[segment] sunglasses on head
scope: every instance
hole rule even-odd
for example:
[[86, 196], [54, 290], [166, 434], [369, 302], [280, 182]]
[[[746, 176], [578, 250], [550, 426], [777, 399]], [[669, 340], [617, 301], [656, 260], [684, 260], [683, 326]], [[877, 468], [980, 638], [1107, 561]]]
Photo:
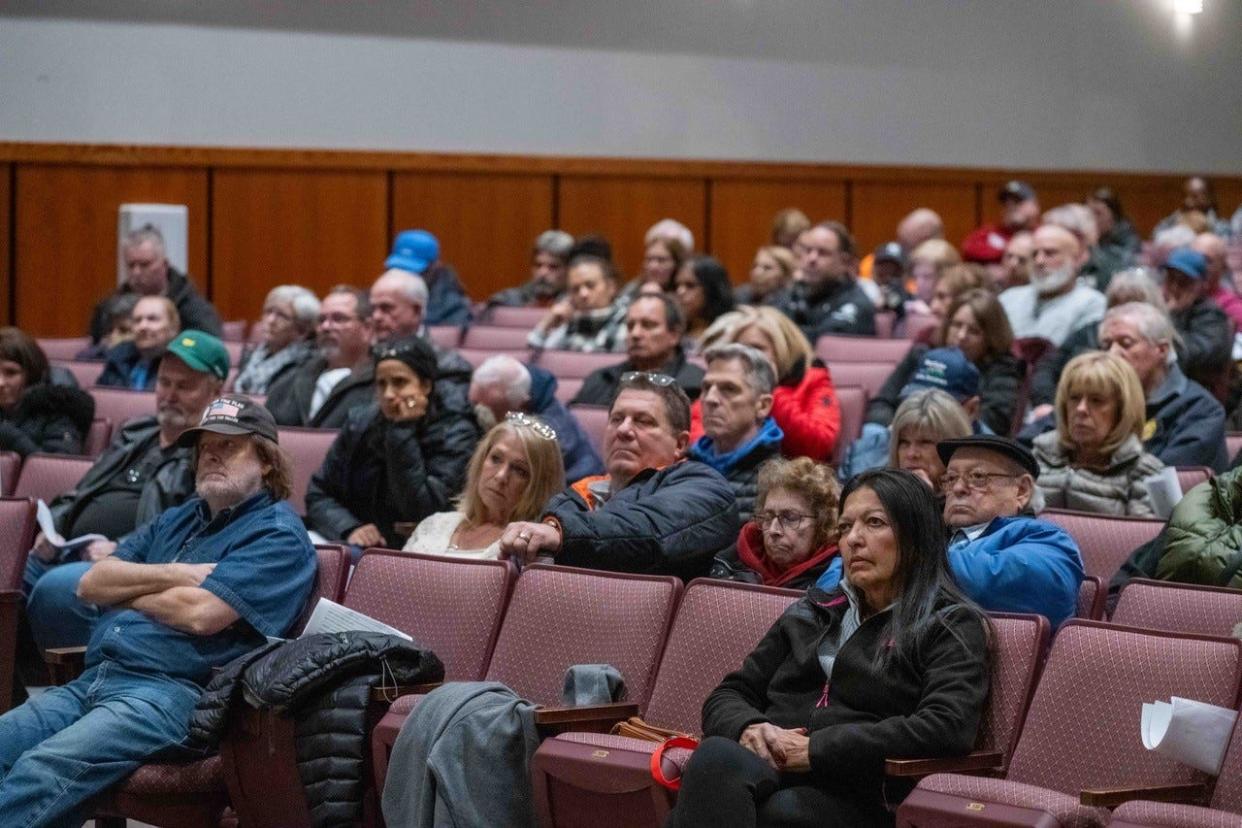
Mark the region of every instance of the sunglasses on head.
[[555, 430], [543, 421], [524, 412], [510, 411], [505, 415], [505, 421], [510, 424], [529, 428], [542, 438], [549, 440], [556, 440], [557, 436]]

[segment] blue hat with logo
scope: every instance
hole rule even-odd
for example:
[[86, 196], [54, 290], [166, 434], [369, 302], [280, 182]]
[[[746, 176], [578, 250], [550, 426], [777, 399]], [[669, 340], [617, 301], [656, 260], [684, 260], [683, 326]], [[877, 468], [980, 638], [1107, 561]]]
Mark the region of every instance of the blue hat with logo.
[[915, 392], [928, 389], [937, 389], [948, 393], [960, 402], [978, 395], [980, 376], [978, 369], [959, 348], [938, 348], [927, 351], [911, 379], [899, 393], [902, 400]]
[[429, 266], [439, 258], [440, 250], [439, 242], [432, 233], [421, 229], [400, 231], [394, 242], [392, 252], [385, 262], [385, 267], [405, 270], [421, 276]]
[[1164, 264], [1165, 269], [1172, 269], [1184, 274], [1189, 277], [1197, 280], [1202, 279], [1206, 276], [1207, 264], [1206, 258], [1200, 253], [1188, 247], [1182, 247], [1174, 250], [1169, 254]]

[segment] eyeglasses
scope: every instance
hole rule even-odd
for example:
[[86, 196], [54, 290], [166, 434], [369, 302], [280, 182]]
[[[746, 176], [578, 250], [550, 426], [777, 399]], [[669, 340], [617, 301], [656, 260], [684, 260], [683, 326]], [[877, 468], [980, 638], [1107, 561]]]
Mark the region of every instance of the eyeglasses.
[[649, 384], [661, 387], [668, 387], [672, 385], [676, 382], [675, 378], [666, 374], [653, 372], [635, 371], [628, 371], [621, 374], [620, 381], [622, 385], [637, 384]]
[[814, 516], [790, 510], [784, 510], [779, 512], [758, 512], [753, 515], [753, 521], [762, 529], [768, 529], [778, 522], [784, 530], [794, 532], [800, 531], [807, 522]]
[[505, 417], [506, 422], [513, 425], [530, 428], [543, 439], [556, 441], [557, 437], [555, 430], [543, 421], [524, 412], [514, 411], [508, 411]]
[[959, 481], [964, 481], [969, 489], [975, 491], [982, 491], [986, 490], [992, 478], [1001, 478], [1012, 479], [1020, 476], [1015, 474], [986, 472], [973, 470], [963, 475], [955, 472], [948, 472], [942, 476], [940, 488], [943, 493], [949, 493]]

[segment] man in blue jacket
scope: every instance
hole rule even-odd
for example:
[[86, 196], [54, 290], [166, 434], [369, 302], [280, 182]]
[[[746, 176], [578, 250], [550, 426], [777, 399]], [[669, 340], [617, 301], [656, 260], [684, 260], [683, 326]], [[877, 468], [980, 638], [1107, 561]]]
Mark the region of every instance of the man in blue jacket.
[[1035, 493], [1038, 465], [1030, 452], [1012, 439], [990, 435], [975, 435], [941, 442], [936, 448], [947, 469], [940, 482], [945, 499], [944, 518], [951, 531], [947, 560], [959, 585], [970, 597], [987, 610], [1043, 614], [1055, 628], [1075, 613], [1079, 586], [1084, 576], [1081, 554], [1074, 540], [1061, 528], [1033, 517], [1028, 508]]
[[180, 744], [187, 734], [191, 714], [213, 670], [265, 642], [265, 636], [285, 636], [307, 603], [316, 573], [315, 552], [300, 520], [284, 501], [291, 488], [291, 463], [278, 447], [275, 421], [266, 409], [244, 397], [223, 397], [211, 402], [197, 427], [185, 431], [178, 442], [196, 449], [196, 497], [166, 511], [128, 536], [112, 555], [94, 564], [80, 579], [78, 597], [104, 608], [87, 648], [85, 673], [71, 683], [52, 689], [0, 717], [0, 809], [6, 825], [80, 825], [88, 817], [92, 800], [155, 754]]

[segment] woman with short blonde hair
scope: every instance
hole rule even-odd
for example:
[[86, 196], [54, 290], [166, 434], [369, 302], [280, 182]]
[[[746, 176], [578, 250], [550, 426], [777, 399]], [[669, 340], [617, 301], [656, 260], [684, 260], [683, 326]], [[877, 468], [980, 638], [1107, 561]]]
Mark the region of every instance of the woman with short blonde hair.
[[1048, 506], [1108, 514], [1151, 516], [1154, 512], [1144, 480], [1160, 471], [1165, 464], [1143, 449], [1142, 438], [1146, 425], [1145, 398], [1138, 376], [1129, 363], [1107, 352], [1090, 352], [1074, 358], [1068, 364], [1058, 383], [1055, 404], [1056, 429], [1034, 439], [1034, 453], [1041, 469], [1037, 484]]
[[939, 491], [940, 480], [946, 469], [935, 448], [939, 441], [969, 436], [972, 432], [971, 424], [960, 403], [949, 394], [938, 389], [929, 389], [911, 394], [898, 407], [890, 424], [889, 467], [909, 471], [923, 480], [935, 491]]

